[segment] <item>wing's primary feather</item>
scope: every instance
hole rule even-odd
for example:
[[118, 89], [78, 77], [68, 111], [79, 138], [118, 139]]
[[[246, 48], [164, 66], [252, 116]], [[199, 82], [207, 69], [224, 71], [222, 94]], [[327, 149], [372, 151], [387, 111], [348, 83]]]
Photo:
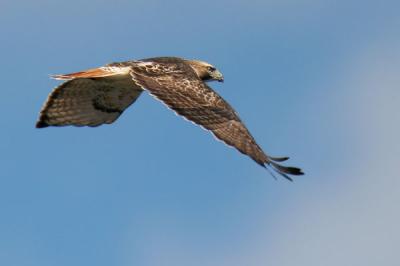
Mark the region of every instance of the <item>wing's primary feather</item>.
[[135, 82], [178, 114], [212, 132], [216, 138], [222, 141], [228, 145], [234, 147], [242, 153], [247, 155], [263, 167], [270, 166], [280, 174], [286, 178], [292, 180], [288, 175], [299, 175], [303, 174], [299, 168], [281, 166], [273, 161], [283, 161], [288, 158], [277, 158], [269, 157], [263, 152], [232, 107], [220, 96], [205, 83], [197, 77], [194, 71], [186, 64], [182, 61], [177, 60], [177, 62], [144, 62], [136, 61], [127, 63], [132, 67], [132, 77]]

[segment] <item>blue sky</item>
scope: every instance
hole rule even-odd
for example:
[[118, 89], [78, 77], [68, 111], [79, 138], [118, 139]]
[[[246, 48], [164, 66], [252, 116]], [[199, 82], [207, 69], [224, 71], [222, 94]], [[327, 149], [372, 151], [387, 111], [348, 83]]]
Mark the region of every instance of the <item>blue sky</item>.
[[[400, 216], [399, 199], [400, 118], [399, 114], [400, 24], [398, 1], [324, 1], [320, 0], [226, 1], [49, 1], [4, 1], [0, 3], [1, 63], [2, 83], [0, 105], [3, 125], [0, 134], [0, 264], [12, 266], [95, 265], [156, 265], [165, 266], [208, 265], [212, 266], [267, 265], [397, 265]], [[234, 106], [254, 136], [267, 153], [276, 156], [291, 156], [290, 164], [302, 167], [306, 173], [293, 183], [272, 179], [267, 172], [246, 157], [214, 140], [211, 135], [178, 117], [148, 95], [144, 95], [113, 124], [95, 128], [48, 128], [40, 130], [34, 128], [38, 113], [48, 94], [59, 82], [49, 79], [49, 74], [68, 73], [113, 62], [165, 55], [178, 56], [205, 60], [217, 66], [225, 76], [225, 84], [211, 83], [212, 87]]]

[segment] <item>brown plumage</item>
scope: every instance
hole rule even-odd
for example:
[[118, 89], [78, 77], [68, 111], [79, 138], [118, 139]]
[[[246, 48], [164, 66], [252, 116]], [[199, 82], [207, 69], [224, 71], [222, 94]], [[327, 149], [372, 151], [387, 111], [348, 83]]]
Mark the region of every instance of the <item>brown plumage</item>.
[[288, 180], [293, 180], [289, 175], [303, 175], [302, 171], [298, 168], [282, 166], [276, 163], [289, 159], [287, 157], [281, 158], [270, 157], [263, 152], [232, 107], [204, 82], [214, 80], [223, 81], [223, 76], [215, 67], [205, 62], [194, 60], [189, 60], [173, 57], [160, 57], [147, 59], [110, 64], [103, 67], [54, 77], [58, 79], [67, 80], [51, 93], [41, 112], [37, 127], [73, 125], [78, 126], [96, 126], [106, 123], [111, 123], [117, 119], [127, 107], [137, 99], [143, 90], [148, 92], [178, 114], [209, 131], [218, 139], [247, 155], [260, 165], [264, 167], [269, 166]]

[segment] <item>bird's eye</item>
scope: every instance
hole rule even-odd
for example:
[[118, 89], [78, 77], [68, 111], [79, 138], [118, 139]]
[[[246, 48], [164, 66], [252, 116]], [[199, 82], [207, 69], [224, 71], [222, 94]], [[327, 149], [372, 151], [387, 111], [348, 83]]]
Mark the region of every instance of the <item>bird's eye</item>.
[[216, 68], [211, 66], [210, 67], [209, 65], [208, 70], [212, 72], [216, 70]]

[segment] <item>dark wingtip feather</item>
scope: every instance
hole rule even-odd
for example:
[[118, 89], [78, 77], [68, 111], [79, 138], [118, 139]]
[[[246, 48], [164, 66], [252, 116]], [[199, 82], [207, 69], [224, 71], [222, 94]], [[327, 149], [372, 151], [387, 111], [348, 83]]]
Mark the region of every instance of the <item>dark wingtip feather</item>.
[[278, 180], [274, 173], [263, 163], [257, 163], [260, 165], [268, 171], [275, 180]]
[[41, 120], [39, 120], [36, 124], [36, 128], [44, 128], [49, 126], [50, 125], [45, 122]]
[[270, 163], [274, 169], [275, 169], [280, 173], [288, 174], [293, 175], [302, 175], [304, 174], [300, 168], [293, 167], [289, 167], [283, 166], [271, 161]]
[[279, 174], [288, 180], [292, 182], [293, 182], [293, 179], [286, 174], [281, 172], [278, 172]]
[[285, 161], [289, 159], [289, 157], [274, 157], [268, 156], [269, 159], [276, 162], [281, 162]]
[[276, 158], [272, 157], [268, 157], [269, 160], [266, 162], [255, 160], [259, 165], [268, 170], [268, 171], [275, 180], [277, 180], [277, 178], [273, 171], [271, 171], [269, 167], [270, 167], [278, 174], [290, 181], [293, 182], [293, 178], [288, 175], [296, 175], [296, 176], [304, 174], [300, 168], [283, 166], [273, 161], [272, 159], [278, 159], [277, 161], [282, 160], [280, 161], [284, 161], [289, 158], [288, 157]]

